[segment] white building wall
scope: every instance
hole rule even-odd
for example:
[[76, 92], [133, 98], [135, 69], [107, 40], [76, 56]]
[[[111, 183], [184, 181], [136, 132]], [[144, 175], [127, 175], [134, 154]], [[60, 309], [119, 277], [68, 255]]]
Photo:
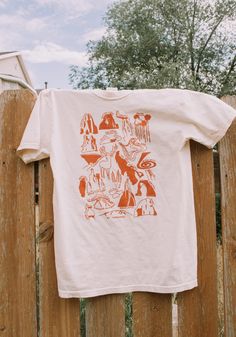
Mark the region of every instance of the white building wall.
[[20, 84], [16, 82], [6, 81], [4, 79], [0, 79], [0, 94], [5, 90], [9, 90], [24, 89]]
[[18, 77], [24, 80], [26, 80], [26, 79], [20, 65], [16, 56], [15, 56], [4, 59], [0, 59], [0, 73], [8, 74], [14, 76]]

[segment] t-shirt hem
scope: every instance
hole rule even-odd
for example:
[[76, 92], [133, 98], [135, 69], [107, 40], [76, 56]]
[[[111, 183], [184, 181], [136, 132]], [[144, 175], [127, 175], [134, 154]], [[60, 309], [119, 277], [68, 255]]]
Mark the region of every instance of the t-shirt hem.
[[198, 286], [198, 282], [197, 279], [193, 280], [193, 281], [186, 283], [174, 286], [168, 286], [146, 285], [131, 285], [119, 287], [113, 287], [101, 288], [92, 290], [84, 291], [67, 291], [58, 289], [59, 297], [64, 298], [70, 298], [75, 297], [80, 298], [84, 298], [97, 296], [110, 294], [117, 293], [126, 293], [136, 291], [152, 292], [159, 293], [172, 293], [179, 292], [191, 289]]
[[[25, 143], [20, 144], [16, 150], [16, 152], [17, 156], [23, 160], [26, 164], [42, 159], [47, 158], [51, 155], [50, 154], [47, 149], [43, 148], [40, 148], [40, 145], [37, 143], [23, 142]], [[28, 152], [24, 151], [26, 150], [30, 150]]]
[[41, 146], [37, 143], [35, 143], [31, 142], [33, 143], [27, 142], [20, 144], [16, 150], [18, 151], [26, 149], [39, 149], [40, 147]]

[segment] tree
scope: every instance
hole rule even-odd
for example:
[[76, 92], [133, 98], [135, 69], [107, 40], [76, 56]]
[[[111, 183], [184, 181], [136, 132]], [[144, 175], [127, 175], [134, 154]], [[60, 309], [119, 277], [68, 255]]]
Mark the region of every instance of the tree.
[[104, 88], [108, 86], [117, 87], [121, 89], [174, 87], [201, 91], [221, 96], [225, 94], [236, 94], [236, 78], [235, 74], [236, 60], [236, 29], [230, 28], [235, 25], [236, 11], [236, 4], [235, 0], [125, 0], [113, 3], [108, 8], [104, 20], [106, 27], [106, 34], [98, 41], [88, 41], [87, 46], [89, 58], [87, 67], [70, 66], [69, 79], [74, 88]]

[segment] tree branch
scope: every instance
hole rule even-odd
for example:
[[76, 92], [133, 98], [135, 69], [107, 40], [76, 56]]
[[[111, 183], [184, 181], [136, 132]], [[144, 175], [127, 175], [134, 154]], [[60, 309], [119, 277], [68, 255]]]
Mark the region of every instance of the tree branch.
[[235, 53], [233, 60], [232, 59], [231, 64], [228, 72], [224, 81], [223, 80], [223, 84], [225, 84], [227, 82], [230, 75], [232, 71], [233, 71], [236, 64], [236, 55]]
[[204, 45], [201, 51], [200, 50], [197, 66], [196, 71], [197, 75], [199, 72], [200, 66], [202, 59], [203, 53], [205, 50], [213, 35], [220, 24], [223, 20], [225, 16], [222, 16], [215, 26], [213, 28]]
[[195, 63], [193, 51], [193, 43], [194, 27], [195, 23], [196, 9], [196, 0], [194, 0], [193, 13], [190, 32], [189, 39], [190, 37], [190, 51], [191, 67], [192, 75], [194, 76], [195, 67]]
[[230, 66], [228, 71], [225, 77], [224, 81], [222, 81], [222, 85], [219, 95], [220, 97], [223, 94], [225, 85], [227, 84], [229, 78], [231, 73], [233, 72], [234, 68], [236, 65], [236, 54], [235, 54], [231, 62], [230, 61]]

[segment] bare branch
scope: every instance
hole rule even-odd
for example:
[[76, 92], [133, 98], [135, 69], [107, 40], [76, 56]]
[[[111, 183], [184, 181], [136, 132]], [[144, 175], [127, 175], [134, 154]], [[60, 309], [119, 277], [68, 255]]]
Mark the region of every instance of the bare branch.
[[193, 49], [194, 30], [195, 23], [196, 7], [196, 0], [194, 0], [193, 13], [192, 20], [190, 28], [190, 32], [189, 36], [190, 40], [190, 53], [191, 63], [191, 67], [192, 75], [194, 76], [195, 67], [195, 63]]
[[229, 79], [231, 73], [233, 72], [236, 65], [236, 54], [235, 54], [231, 62], [229, 63], [230, 65], [229, 69], [226, 75], [224, 80], [222, 82], [222, 86], [220, 91], [220, 95], [219, 93], [220, 97], [224, 91], [224, 89]]
[[197, 64], [196, 73], [199, 73], [200, 66], [202, 59], [203, 54], [207, 46], [216, 30], [220, 24], [223, 20], [225, 16], [222, 16], [217, 23], [213, 28], [208, 37], [204, 45], [199, 54], [198, 62]]

